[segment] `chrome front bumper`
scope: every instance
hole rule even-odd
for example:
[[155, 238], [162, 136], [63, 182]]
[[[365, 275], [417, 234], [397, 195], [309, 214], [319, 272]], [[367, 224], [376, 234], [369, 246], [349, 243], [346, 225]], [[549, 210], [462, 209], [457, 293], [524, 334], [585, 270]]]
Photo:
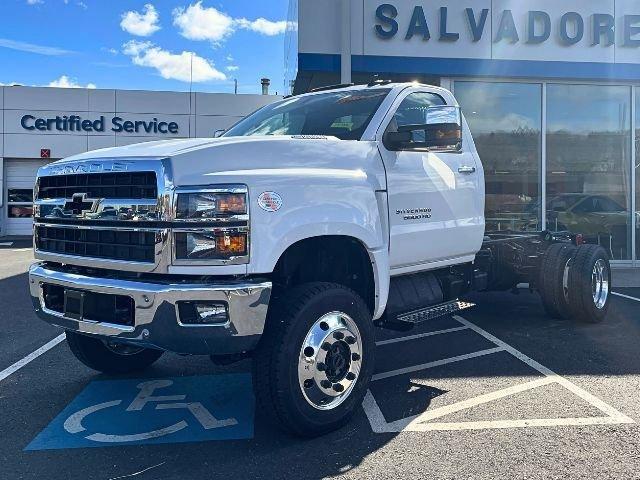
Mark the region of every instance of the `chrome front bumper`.
[[[186, 354], [231, 354], [252, 350], [256, 345], [264, 329], [271, 290], [271, 281], [222, 282], [213, 284], [195, 283], [153, 283], [110, 277], [92, 277], [70, 273], [59, 267], [37, 262], [29, 269], [29, 287], [34, 307], [39, 317], [49, 323], [75, 332], [138, 345]], [[47, 309], [43, 297], [43, 284], [66, 287], [76, 290], [131, 297], [134, 301], [135, 322], [133, 327], [70, 318], [61, 313]], [[181, 301], [218, 301], [228, 303], [229, 320], [225, 325], [181, 325], [177, 305]]]

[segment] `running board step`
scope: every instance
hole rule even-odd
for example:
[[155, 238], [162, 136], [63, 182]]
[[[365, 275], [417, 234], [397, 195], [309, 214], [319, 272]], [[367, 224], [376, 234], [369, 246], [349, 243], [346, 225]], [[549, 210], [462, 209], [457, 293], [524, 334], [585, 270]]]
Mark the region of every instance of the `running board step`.
[[412, 329], [416, 325], [464, 310], [475, 306], [474, 303], [459, 300], [455, 300], [400, 314], [392, 319], [385, 316], [376, 322], [376, 326], [387, 329], [404, 331]]
[[397, 316], [397, 321], [417, 324], [431, 320], [473, 307], [476, 304], [457, 300], [449, 302], [417, 310]]

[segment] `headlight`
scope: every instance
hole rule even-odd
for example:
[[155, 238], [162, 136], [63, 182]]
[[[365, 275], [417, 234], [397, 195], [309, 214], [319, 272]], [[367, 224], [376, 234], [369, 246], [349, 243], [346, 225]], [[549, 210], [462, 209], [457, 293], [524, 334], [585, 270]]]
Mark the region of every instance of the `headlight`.
[[225, 260], [237, 257], [243, 257], [247, 255], [247, 233], [230, 231], [214, 232], [175, 232], [175, 243], [176, 259], [189, 260]]
[[247, 190], [245, 185], [223, 185], [201, 190], [178, 191], [175, 201], [175, 226], [173, 230], [175, 260], [182, 264], [197, 263], [211, 265], [239, 264], [248, 262], [249, 248], [249, 228]]
[[213, 219], [237, 215], [243, 215], [247, 213], [246, 193], [242, 192], [201, 192], [197, 193], [179, 193], [177, 197], [176, 214], [176, 220], [202, 220]]

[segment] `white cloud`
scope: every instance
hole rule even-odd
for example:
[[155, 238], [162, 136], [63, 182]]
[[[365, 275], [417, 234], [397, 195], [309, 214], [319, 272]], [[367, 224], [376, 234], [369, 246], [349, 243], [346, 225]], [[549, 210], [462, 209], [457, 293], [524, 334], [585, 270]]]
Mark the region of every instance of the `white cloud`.
[[186, 8], [182, 7], [177, 8], [173, 10], [174, 24], [179, 30], [181, 35], [186, 38], [192, 40], [206, 40], [214, 42], [220, 42], [233, 33], [234, 29], [234, 22], [233, 18], [213, 7], [203, 7], [201, 0], [196, 3], [191, 5]]
[[253, 21], [243, 18], [235, 20], [239, 28], [250, 30], [264, 35], [271, 36], [279, 35], [285, 33], [288, 23], [287, 21], [271, 21], [264, 18], [259, 18]]
[[173, 79], [185, 82], [189, 82], [193, 73], [193, 82], [203, 82], [217, 80], [225, 80], [227, 75], [216, 69], [211, 61], [192, 52], [184, 51], [178, 54], [164, 50], [150, 42], [142, 42], [133, 40], [126, 43], [123, 47], [123, 53], [131, 57], [134, 64], [140, 66], [154, 68], [164, 79]]
[[96, 85], [92, 83], [85, 85], [78, 84], [76, 80], [67, 76], [68, 75], [63, 75], [57, 79], [50, 82], [47, 86], [51, 87], [64, 88], [80, 88], [95, 89]]
[[82, 1], [78, 1], [77, 3], [77, 7], [78, 5], [79, 7], [84, 9], [85, 10], [89, 9], [88, 8], [88, 6]]
[[0, 47], [2, 47], [14, 50], [50, 56], [68, 55], [75, 52], [55, 47], [44, 46], [20, 41], [16, 41], [4, 38], [0, 38]]
[[234, 57], [230, 54], [229, 53], [226, 57], [226, 59], [228, 62], [232, 62], [234, 61]]
[[29, 5], [33, 5], [42, 4], [45, 2], [42, 0], [27, 0], [27, 4]]
[[239, 70], [239, 67], [235, 65], [230, 65], [226, 67], [226, 70], [230, 72], [234, 72]]
[[149, 3], [144, 5], [144, 13], [133, 11], [128, 11], [122, 14], [120, 26], [125, 31], [133, 35], [147, 37], [151, 35], [160, 29], [158, 12], [152, 4]]
[[223, 41], [238, 29], [243, 29], [269, 36], [282, 35], [286, 30], [294, 25], [292, 22], [282, 21], [271, 21], [264, 18], [259, 18], [255, 20], [249, 20], [245, 18], [234, 18], [223, 12], [213, 7], [203, 7], [201, 0], [186, 7], [181, 7], [174, 9], [173, 14], [174, 19], [173, 23], [178, 28], [181, 35], [187, 39], [199, 41], [204, 40], [219, 43]]

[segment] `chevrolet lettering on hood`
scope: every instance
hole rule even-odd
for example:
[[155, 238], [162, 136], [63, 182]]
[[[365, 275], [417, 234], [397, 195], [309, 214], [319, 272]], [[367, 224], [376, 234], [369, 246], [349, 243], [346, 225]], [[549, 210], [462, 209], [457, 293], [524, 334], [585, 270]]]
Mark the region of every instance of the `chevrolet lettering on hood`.
[[86, 173], [113, 172], [122, 172], [128, 169], [128, 162], [118, 162], [108, 161], [106, 162], [97, 162], [62, 165], [53, 165], [49, 167], [49, 174], [55, 175]]

